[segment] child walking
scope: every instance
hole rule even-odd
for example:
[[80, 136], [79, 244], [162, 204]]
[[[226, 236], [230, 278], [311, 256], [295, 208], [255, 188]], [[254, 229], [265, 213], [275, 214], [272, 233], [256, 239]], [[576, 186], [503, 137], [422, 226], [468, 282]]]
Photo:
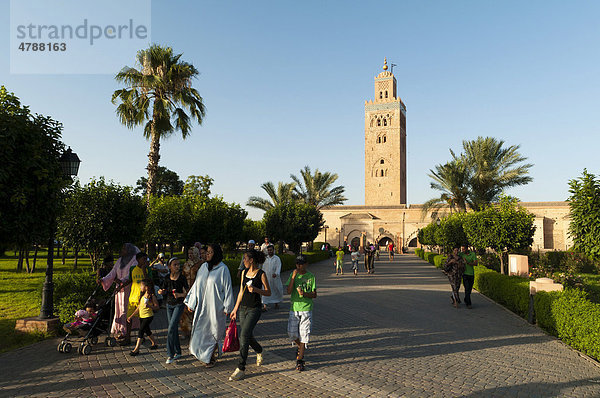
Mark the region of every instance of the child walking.
[[145, 279], [140, 282], [140, 288], [141, 298], [139, 304], [133, 313], [133, 314], [128, 317], [128, 322], [130, 322], [131, 318], [139, 314], [140, 322], [140, 326], [139, 333], [135, 348], [130, 353], [131, 357], [138, 355], [140, 346], [141, 346], [144, 335], [148, 336], [152, 344], [149, 349], [157, 349], [157, 343], [150, 329], [150, 325], [154, 316], [154, 310], [159, 310], [159, 306], [158, 301], [154, 293], [154, 288], [152, 280], [148, 279]]
[[336, 275], [338, 275], [338, 272], [342, 274], [340, 275], [343, 275], [343, 264], [344, 252], [341, 247], [338, 247], [338, 251], [336, 253]]
[[305, 256], [301, 255], [296, 258], [296, 268], [287, 280], [287, 293], [291, 295], [291, 304], [288, 323], [288, 334], [290, 338], [297, 346], [296, 365], [296, 370], [303, 371], [305, 366], [304, 357], [305, 349], [309, 341], [312, 323], [312, 319], [313, 299], [317, 297], [316, 284], [314, 275], [307, 271], [307, 262]]

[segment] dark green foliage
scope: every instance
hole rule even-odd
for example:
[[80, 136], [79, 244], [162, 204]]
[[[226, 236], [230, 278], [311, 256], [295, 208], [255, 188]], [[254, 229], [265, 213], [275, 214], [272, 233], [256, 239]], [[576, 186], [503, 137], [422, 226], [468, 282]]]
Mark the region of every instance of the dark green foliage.
[[[162, 166], [159, 166], [156, 173], [155, 182], [156, 196], [175, 196], [183, 194], [184, 188], [184, 183], [179, 177], [177, 173]], [[148, 181], [146, 177], [142, 176], [137, 180], [136, 184], [135, 193], [143, 196], [147, 196], [147, 185]]]
[[266, 234], [274, 241], [282, 241], [286, 242], [294, 253], [299, 253], [302, 242], [310, 242], [317, 236], [324, 223], [322, 215], [318, 209], [313, 205], [302, 203], [285, 203], [274, 207], [266, 212], [263, 218]]
[[600, 257], [600, 180], [594, 175], [584, 170], [582, 176], [578, 179], [574, 179], [569, 182], [571, 196], [568, 199], [570, 207], [570, 218], [571, 218], [569, 231], [574, 243], [574, 249], [596, 258]]
[[214, 180], [207, 175], [201, 176], [189, 175], [184, 184], [183, 191], [183, 195], [190, 196], [198, 196], [206, 198], [210, 197], [211, 190]]
[[[54, 279], [54, 300], [56, 312], [62, 323], [72, 322], [74, 313], [85, 306], [87, 300], [98, 286], [95, 282], [95, 274], [86, 272], [80, 273], [65, 273], [57, 274]], [[96, 298], [98, 300], [108, 298], [111, 291], [105, 292], [99, 286]]]
[[468, 246], [468, 241], [463, 228], [464, 219], [468, 216], [464, 213], [455, 213], [441, 219], [440, 224], [434, 231], [434, 239], [437, 245], [442, 247], [445, 252], [449, 252], [455, 247]]
[[57, 236], [68, 246], [87, 250], [95, 267], [105, 252], [117, 249], [125, 242], [137, 242], [142, 237], [143, 227], [146, 215], [145, 206], [142, 199], [132, 193], [130, 188], [121, 186], [111, 182], [107, 182], [102, 178], [98, 180], [93, 180], [83, 187], [76, 184], [66, 199], [64, 211], [58, 219], [58, 231]]
[[416, 248], [415, 250], [415, 254], [420, 257], [423, 258], [424, 256], [424, 249], [420, 248]]
[[424, 260], [428, 261], [430, 264], [434, 265], [434, 257], [438, 255], [437, 253], [427, 252], [425, 252], [424, 255]]
[[69, 181], [63, 175], [59, 159], [65, 148], [61, 140], [62, 124], [48, 117], [31, 113], [28, 107], [21, 104], [18, 98], [1, 86], [0, 91], [0, 156], [2, 163], [0, 170], [0, 244], [15, 244], [22, 247], [31, 243], [46, 243], [50, 236], [55, 218], [60, 208], [61, 190]]
[[500, 260], [498, 256], [492, 253], [484, 253], [478, 256], [478, 264], [484, 266], [489, 269], [495, 271], [500, 272]]
[[517, 314], [524, 318], [528, 316], [529, 302], [529, 280], [526, 278], [502, 275], [478, 264], [475, 268], [475, 279], [474, 288], [488, 297], [501, 304]]
[[240, 239], [244, 242], [247, 242], [252, 239], [256, 242], [261, 242], [266, 235], [264, 224], [263, 220], [256, 221], [249, 219], [245, 219], [244, 222], [242, 235]]
[[430, 247], [438, 245], [435, 238], [435, 234], [438, 227], [436, 223], [433, 222], [428, 225], [420, 230], [418, 234], [418, 238], [421, 245], [425, 245]]

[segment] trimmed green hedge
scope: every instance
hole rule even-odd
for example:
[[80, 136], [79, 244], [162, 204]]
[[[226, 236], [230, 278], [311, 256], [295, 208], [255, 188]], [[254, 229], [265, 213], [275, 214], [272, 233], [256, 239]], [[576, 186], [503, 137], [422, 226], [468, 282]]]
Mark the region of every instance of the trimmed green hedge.
[[435, 265], [434, 262], [434, 257], [438, 255], [437, 253], [427, 252], [425, 252], [424, 255], [424, 259], [430, 263], [430, 264]]
[[594, 303], [588, 300], [587, 293], [578, 289], [567, 289], [562, 292], [539, 292], [533, 297], [538, 325], [574, 348], [581, 351], [594, 358], [600, 360], [600, 318], [600, 304]]
[[424, 254], [424, 249], [420, 248], [416, 248], [415, 250], [415, 254], [420, 257], [423, 258]]
[[483, 266], [477, 265], [475, 268], [475, 279], [474, 288], [478, 291], [514, 312], [525, 319], [528, 315], [529, 309], [529, 279], [515, 276], [509, 276], [500, 274]]
[[436, 268], [442, 269], [446, 261], [447, 257], [446, 255], [437, 255], [433, 257], [434, 263], [434, 264]]

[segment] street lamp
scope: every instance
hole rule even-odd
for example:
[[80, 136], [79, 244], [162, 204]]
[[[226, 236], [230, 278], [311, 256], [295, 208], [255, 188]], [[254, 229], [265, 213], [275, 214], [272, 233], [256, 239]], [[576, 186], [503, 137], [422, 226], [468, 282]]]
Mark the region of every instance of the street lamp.
[[[53, 318], [53, 268], [54, 248], [55, 228], [56, 220], [53, 220], [51, 230], [48, 246], [47, 265], [44, 283], [42, 293], [42, 298], [41, 309], [39, 317], [41, 319], [46, 319]], [[76, 176], [81, 162], [77, 154], [72, 152], [70, 146], [61, 156], [59, 159], [64, 176], [67, 177]]]

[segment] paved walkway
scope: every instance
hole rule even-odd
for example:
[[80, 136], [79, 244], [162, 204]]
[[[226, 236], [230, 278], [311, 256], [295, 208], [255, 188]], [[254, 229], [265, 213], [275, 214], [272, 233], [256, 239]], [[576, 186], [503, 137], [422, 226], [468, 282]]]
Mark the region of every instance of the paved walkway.
[[[286, 310], [270, 311], [263, 315], [255, 334], [265, 349], [265, 366], [259, 368], [252, 364], [255, 357], [251, 353], [246, 380], [228, 383], [227, 378], [235, 368], [238, 357], [233, 353], [226, 354], [213, 369], [205, 369], [189, 354], [173, 365], [164, 365], [165, 352], [144, 350], [136, 358], [127, 355], [130, 348], [95, 346], [91, 355], [61, 354], [56, 351], [57, 340], [47, 341], [0, 355], [0, 396], [147, 396], [272, 397], [385, 397], [600, 397], [600, 366], [478, 294], [474, 294], [472, 311], [463, 307], [457, 310], [450, 305], [450, 288], [443, 274], [416, 256], [399, 256], [391, 263], [383, 259], [376, 263], [376, 274], [353, 276], [347, 264], [344, 276], [332, 275], [332, 260], [311, 265], [310, 270], [316, 274], [319, 295], [315, 302], [312, 342], [306, 354], [307, 371], [300, 373], [294, 370], [294, 351], [286, 337]], [[160, 343], [164, 348], [166, 317], [163, 309], [154, 324]], [[288, 308], [287, 298], [283, 308]]]

